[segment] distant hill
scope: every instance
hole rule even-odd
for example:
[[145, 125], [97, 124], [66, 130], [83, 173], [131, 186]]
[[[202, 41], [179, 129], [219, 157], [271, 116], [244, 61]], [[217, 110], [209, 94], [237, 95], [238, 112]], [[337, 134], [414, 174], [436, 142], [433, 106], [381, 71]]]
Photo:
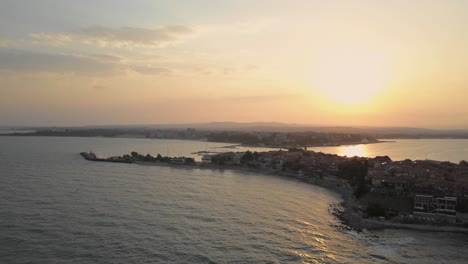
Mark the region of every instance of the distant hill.
[[334, 133], [366, 134], [376, 138], [468, 138], [468, 129], [460, 129], [444, 130], [420, 128], [402, 127], [383, 127], [361, 126], [326, 126], [299, 124], [291, 124], [276, 122], [252, 122], [248, 123], [232, 122], [211, 122], [207, 123], [164, 124], [152, 124], [148, 125], [144, 124], [138, 125], [97, 125], [74, 127], [41, 127], [27, 128], [37, 130], [50, 129], [54, 130], [71, 129], [75, 130], [92, 129], [123, 129], [127, 130], [138, 129], [183, 129], [192, 128], [200, 130], [227, 131], [248, 131], [271, 132], [311, 132]]

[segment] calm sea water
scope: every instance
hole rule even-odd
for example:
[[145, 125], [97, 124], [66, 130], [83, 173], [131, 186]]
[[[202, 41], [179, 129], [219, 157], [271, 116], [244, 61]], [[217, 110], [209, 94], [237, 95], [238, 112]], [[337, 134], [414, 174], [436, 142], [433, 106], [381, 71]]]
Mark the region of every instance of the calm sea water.
[[405, 160], [403, 159], [420, 160], [428, 159], [432, 160], [449, 161], [457, 163], [463, 160], [468, 160], [468, 139], [421, 139], [417, 140], [409, 139], [399, 139], [395, 140], [391, 139], [387, 139], [388, 142], [375, 144], [357, 145], [330, 147], [322, 147], [310, 148], [311, 150], [351, 157], [352, 156], [371, 157], [387, 155], [394, 160]]
[[332, 226], [337, 222], [328, 212], [329, 203], [340, 202], [339, 196], [319, 187], [279, 177], [217, 170], [182, 169], [126, 164], [95, 163], [82, 160], [78, 152], [91, 150], [110, 155], [127, 153], [132, 150], [153, 154], [170, 152], [183, 155], [200, 150], [217, 148], [224, 145], [190, 141], [130, 139], [22, 137], [0, 137], [0, 263], [467, 263], [468, 236], [456, 234], [428, 233], [388, 230], [366, 234], [340, 231]]

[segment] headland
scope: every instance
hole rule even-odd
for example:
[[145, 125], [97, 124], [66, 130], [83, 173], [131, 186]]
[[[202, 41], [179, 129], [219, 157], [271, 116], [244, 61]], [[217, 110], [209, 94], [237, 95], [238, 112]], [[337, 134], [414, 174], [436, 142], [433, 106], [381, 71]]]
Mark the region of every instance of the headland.
[[468, 233], [468, 163], [462, 160], [459, 164], [427, 160], [421, 161], [392, 161], [387, 155], [373, 158], [347, 157], [298, 149], [292, 149], [287, 151], [248, 152], [229, 152], [204, 155], [201, 162], [189, 157], [171, 157], [144, 155], [134, 152], [121, 156], [105, 158], [99, 158], [93, 153], [80, 153], [86, 160], [103, 162], [126, 163], [149, 166], [160, 166], [189, 169], [233, 170], [248, 173], [256, 173], [290, 178], [319, 186], [338, 193], [343, 199], [343, 203], [330, 205], [330, 211], [343, 223], [337, 227], [359, 230], [366, 230], [390, 228], [440, 232], [459, 232]]

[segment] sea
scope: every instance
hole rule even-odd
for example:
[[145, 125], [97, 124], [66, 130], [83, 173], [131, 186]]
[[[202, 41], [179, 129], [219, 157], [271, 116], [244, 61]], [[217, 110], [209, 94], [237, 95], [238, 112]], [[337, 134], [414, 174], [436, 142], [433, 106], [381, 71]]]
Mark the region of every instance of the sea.
[[[468, 263], [468, 235], [452, 233], [426, 232], [402, 230], [387, 230], [360, 232], [337, 228], [338, 220], [329, 212], [330, 204], [338, 203], [342, 200], [338, 194], [313, 185], [282, 177], [225, 170], [189, 169], [85, 161], [78, 152], [93, 151], [102, 156], [120, 155], [134, 151], [155, 155], [188, 156], [200, 157], [194, 152], [234, 150], [226, 144], [195, 141], [110, 138], [30, 137], [0, 136], [0, 263]], [[433, 145], [422, 147], [432, 160], [438, 157], [455, 161], [465, 159], [468, 141], [438, 140], [434, 141], [410, 140], [364, 146], [366, 153], [382, 155], [377, 149], [384, 150], [394, 159], [424, 157], [425, 151], [402, 146]], [[321, 151], [340, 151], [333, 148], [326, 148]]]
[[458, 163], [463, 160], [468, 161], [468, 139], [381, 139], [382, 143], [353, 145], [342, 146], [316, 147], [310, 148], [310, 150], [343, 156], [353, 157], [354, 156], [365, 157], [388, 156], [393, 160], [402, 160], [406, 159], [417, 160], [426, 160], [449, 161], [454, 163]]

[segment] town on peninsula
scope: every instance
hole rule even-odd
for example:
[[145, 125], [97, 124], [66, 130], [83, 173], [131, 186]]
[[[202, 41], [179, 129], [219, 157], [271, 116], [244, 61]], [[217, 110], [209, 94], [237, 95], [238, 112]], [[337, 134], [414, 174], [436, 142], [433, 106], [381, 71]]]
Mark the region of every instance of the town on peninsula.
[[194, 169], [227, 169], [288, 177], [327, 188], [340, 194], [344, 201], [339, 205], [332, 205], [330, 211], [338, 217], [346, 227], [358, 230], [388, 228], [401, 228], [455, 232], [468, 232], [468, 162], [462, 160], [460, 164], [430, 160], [413, 160], [393, 161], [387, 156], [380, 156], [372, 158], [340, 156], [307, 150], [303, 148], [292, 148], [294, 149], [257, 152], [233, 152], [211, 153], [199, 152], [203, 156], [200, 162], [191, 157], [176, 157], [145, 155], [135, 152], [121, 156], [102, 158], [91, 152], [81, 152], [84, 158], [91, 161], [130, 163], [141, 165], [165, 166]]
[[[329, 209], [347, 226], [358, 230], [384, 228], [413, 228], [425, 230], [468, 232], [468, 162], [464, 161], [457, 163], [432, 160], [408, 160], [394, 161], [389, 156], [365, 157], [349, 157], [310, 151], [307, 147], [315, 147], [363, 144], [372, 144], [384, 142], [376, 138], [386, 138], [392, 130], [383, 131], [387, 134], [369, 133], [350, 133], [345, 129], [334, 128], [335, 131], [301, 131], [301, 127], [295, 130], [272, 132], [264, 130], [231, 130], [180, 128], [56, 128], [9, 134], [15, 136], [93, 137], [201, 140], [208, 142], [220, 142], [233, 144], [225, 147], [228, 152], [213, 152], [202, 150], [191, 154], [201, 158], [187, 157], [174, 157], [133, 152], [121, 156], [109, 157], [100, 157], [92, 152], [81, 152], [84, 158], [91, 161], [123, 163], [184, 168], [215, 169], [228, 169], [288, 177], [327, 188], [341, 195], [344, 201], [341, 205], [334, 205]], [[270, 148], [270, 151], [251, 151], [235, 152], [236, 146]], [[413, 138], [415, 134], [390, 134], [398, 138], [406, 137]], [[448, 136], [445, 134], [424, 134], [428, 138]], [[465, 138], [468, 134], [455, 134], [451, 133], [450, 137]]]

